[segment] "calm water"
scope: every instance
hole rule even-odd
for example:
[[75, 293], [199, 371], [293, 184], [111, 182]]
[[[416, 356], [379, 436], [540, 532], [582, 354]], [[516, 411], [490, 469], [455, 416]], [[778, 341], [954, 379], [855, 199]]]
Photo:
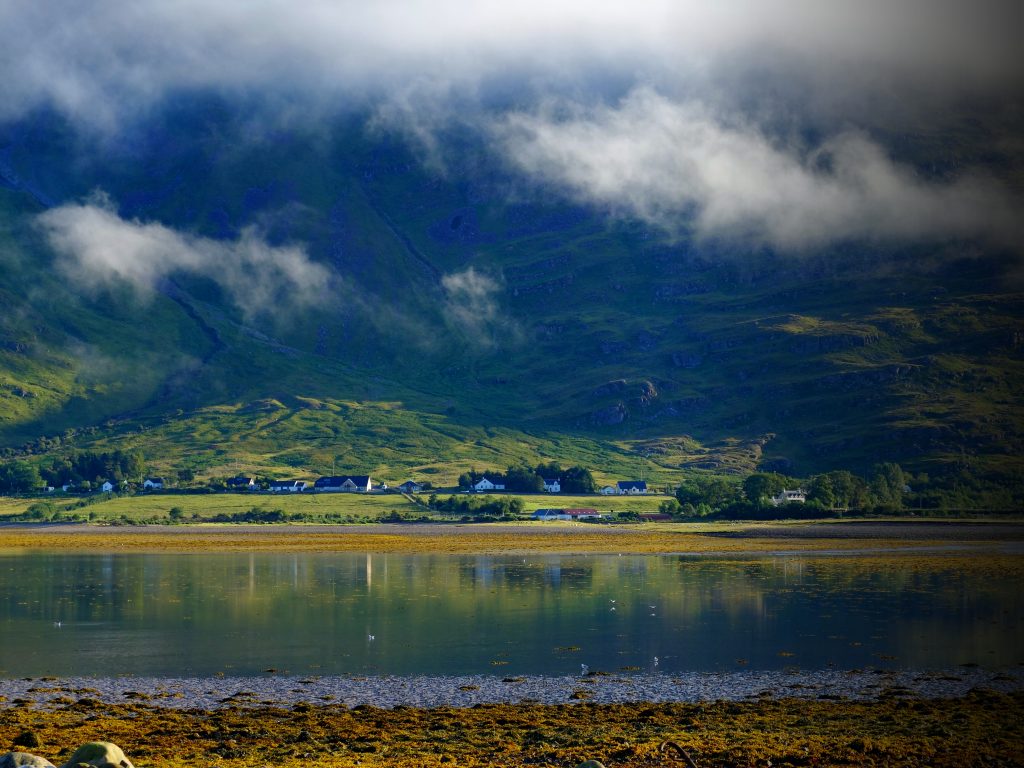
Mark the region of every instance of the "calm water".
[[0, 556], [0, 676], [113, 675], [203, 676], [218, 673], [251, 675], [271, 668], [296, 674], [574, 674], [586, 663], [591, 670], [699, 670], [885, 667], [939, 668], [974, 662], [986, 667], [1012, 666], [1024, 661], [1024, 596], [1010, 578], [966, 574], [942, 568], [905, 570], [896, 561], [879, 571], [854, 558], [781, 557], [741, 561], [671, 556], [553, 556], [543, 557], [225, 554], [207, 555], [109, 555], [25, 554]]

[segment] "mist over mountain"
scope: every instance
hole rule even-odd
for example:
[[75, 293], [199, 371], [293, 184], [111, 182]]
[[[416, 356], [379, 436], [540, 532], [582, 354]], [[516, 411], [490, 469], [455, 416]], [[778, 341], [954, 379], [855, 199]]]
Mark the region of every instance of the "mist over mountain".
[[318, 471], [341, 459], [369, 471], [452, 470], [542, 457], [603, 463], [608, 471], [653, 462], [656, 471], [783, 469], [797, 474], [890, 460], [928, 471], [1018, 472], [1024, 433], [1022, 270], [1024, 79], [1015, 33], [1024, 21], [1019, 4], [999, 1], [820, 4], [811, 2], [602, 4], [417, 3], [337, 4], [152, 3], [143, 7], [112, 0], [72, 9], [14, 1], [0, 12], [11, 42], [0, 55], [8, 95], [0, 107], [0, 439], [11, 450], [60, 436], [70, 444], [134, 445], [171, 466], [185, 452], [210, 472], [239, 458], [266, 471]]

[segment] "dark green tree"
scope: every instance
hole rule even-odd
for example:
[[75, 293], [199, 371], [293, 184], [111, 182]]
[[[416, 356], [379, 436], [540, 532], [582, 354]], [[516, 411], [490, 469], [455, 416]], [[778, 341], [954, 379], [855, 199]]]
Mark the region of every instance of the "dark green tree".
[[0, 490], [7, 493], [24, 493], [39, 489], [42, 485], [42, 479], [36, 466], [24, 461], [13, 461], [0, 465]]
[[506, 490], [518, 492], [543, 492], [543, 479], [532, 468], [525, 466], [509, 466], [505, 476], [505, 483]]
[[561, 489], [563, 493], [568, 493], [588, 494], [596, 492], [596, 484], [590, 470], [581, 466], [573, 466], [561, 473]]
[[869, 486], [871, 499], [875, 505], [894, 510], [901, 510], [903, 505], [903, 497], [907, 480], [907, 476], [898, 464], [890, 462], [875, 464]]
[[563, 471], [560, 465], [556, 462], [550, 462], [546, 464], [542, 462], [537, 465], [535, 469], [536, 474], [543, 478], [561, 478]]
[[786, 486], [785, 478], [776, 473], [754, 473], [746, 478], [743, 483], [743, 491], [747, 500], [756, 506], [764, 506], [768, 504], [770, 497], [778, 495]]

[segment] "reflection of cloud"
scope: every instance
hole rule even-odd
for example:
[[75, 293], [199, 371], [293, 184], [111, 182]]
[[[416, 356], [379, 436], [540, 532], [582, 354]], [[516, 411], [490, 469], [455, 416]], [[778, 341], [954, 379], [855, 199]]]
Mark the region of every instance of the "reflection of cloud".
[[324, 298], [329, 275], [326, 269], [310, 261], [302, 249], [293, 246], [273, 247], [262, 240], [254, 229], [246, 228], [237, 241], [219, 241], [181, 233], [157, 223], [144, 223], [137, 220], [127, 221], [119, 217], [106, 196], [98, 195], [87, 203], [64, 205], [41, 214], [37, 220], [53, 248], [63, 257], [62, 267], [72, 281], [93, 287], [123, 280], [142, 293], [151, 291], [160, 279], [178, 271], [187, 271], [213, 279], [228, 292], [237, 306], [247, 315], [282, 312], [293, 306], [318, 303]]
[[442, 286], [445, 292], [444, 316], [450, 327], [463, 336], [478, 349], [487, 349], [500, 345], [500, 336], [516, 338], [519, 330], [510, 318], [504, 317], [495, 298], [501, 287], [494, 279], [470, 267], [461, 272], [448, 274], [442, 278]]
[[950, 183], [924, 182], [913, 171], [890, 160], [881, 148], [861, 134], [849, 132], [838, 135], [810, 152], [775, 143], [755, 127], [724, 123], [699, 104], [672, 101], [644, 88], [633, 92], [619, 107], [560, 109], [565, 118], [542, 112], [511, 115], [497, 129], [511, 161], [533, 176], [559, 185], [584, 200], [620, 209], [674, 230], [691, 217], [699, 236], [740, 238], [785, 249], [801, 249], [852, 238], [906, 240], [959, 237], [991, 237], [1004, 243], [1016, 243], [1020, 230], [1011, 200], [997, 185], [969, 176]]

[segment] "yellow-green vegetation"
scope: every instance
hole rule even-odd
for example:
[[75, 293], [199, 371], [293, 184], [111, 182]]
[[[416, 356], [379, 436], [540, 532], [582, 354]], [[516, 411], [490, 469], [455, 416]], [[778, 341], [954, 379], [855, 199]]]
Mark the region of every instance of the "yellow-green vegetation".
[[355, 708], [333, 705], [171, 711], [138, 704], [109, 706], [90, 698], [68, 696], [56, 711], [41, 711], [25, 705], [0, 710], [0, 745], [29, 730], [42, 744], [32, 751], [60, 765], [80, 743], [101, 738], [117, 743], [135, 764], [171, 767], [212, 763], [227, 768], [266, 766], [389, 766], [535, 766], [572, 767], [590, 758], [618, 768], [676, 765], [681, 748], [700, 766], [920, 766], [1019, 765], [1024, 763], [1024, 695], [977, 691], [958, 699], [908, 699], [897, 690], [883, 693], [878, 702], [778, 700], [763, 696], [758, 701], [661, 704], [484, 705], [468, 709]]
[[[99, 494], [84, 497], [0, 498], [0, 517], [21, 514], [33, 508], [41, 510], [45, 519], [77, 515], [79, 519], [99, 522], [117, 520], [158, 522], [172, 519], [171, 510], [181, 510], [172, 516], [180, 520], [207, 519], [217, 516], [244, 513], [250, 509], [281, 510], [287, 515], [301, 514], [306, 521], [359, 522], [378, 519], [397, 513], [407, 518], [429, 517], [439, 520], [458, 518], [427, 510], [428, 492], [410, 498], [398, 493], [370, 494], [326, 493], [280, 494], [213, 493], [209, 494], [142, 494], [131, 496], [114, 496]], [[531, 514], [538, 508], [595, 508], [602, 512], [656, 512], [665, 496], [651, 494], [646, 496], [576, 496], [525, 494], [508, 494], [523, 501], [524, 512]], [[466, 494], [470, 498], [484, 500], [491, 498], [485, 494]], [[440, 492], [442, 500], [452, 494]]]
[[[788, 552], [844, 551], [858, 554], [855, 560], [866, 568], [887, 567], [911, 569], [918, 565], [934, 568], [937, 562], [950, 569], [994, 568], [1024, 573], [1024, 558], [999, 553], [999, 541], [977, 541], [949, 550], [949, 539], [905, 538], [883, 540], [858, 537], [853, 531], [845, 538], [790, 537], [768, 533], [755, 538], [719, 535], [744, 530], [744, 525], [698, 524], [607, 526], [589, 524], [524, 522], [462, 525], [408, 525], [357, 527], [302, 525], [247, 526], [225, 525], [196, 525], [159, 527], [54, 526], [39, 528], [0, 528], [0, 550], [141, 551], [166, 552], [239, 551], [427, 553], [469, 554], [478, 553], [730, 554], [743, 555]], [[914, 551], [922, 547], [944, 547], [933, 553]]]
[[26, 511], [36, 500], [23, 498], [0, 496], [0, 517], [15, 514], [20, 514]]
[[[280, 509], [289, 514], [304, 513], [312, 515], [340, 515], [374, 519], [395, 511], [421, 514], [424, 509], [400, 494], [361, 495], [336, 493], [328, 494], [260, 494], [220, 493], [191, 495], [145, 494], [130, 496], [113, 496], [98, 494], [93, 497], [55, 497], [47, 499], [6, 499], [9, 503], [0, 505], [0, 515], [22, 513], [34, 504], [50, 504], [54, 511], [63, 514], [77, 513], [98, 521], [122, 519], [134, 520], [167, 519], [172, 509], [180, 509], [186, 520], [196, 515], [206, 518], [221, 514], [243, 513], [253, 508]], [[83, 498], [90, 503], [80, 507]]]

